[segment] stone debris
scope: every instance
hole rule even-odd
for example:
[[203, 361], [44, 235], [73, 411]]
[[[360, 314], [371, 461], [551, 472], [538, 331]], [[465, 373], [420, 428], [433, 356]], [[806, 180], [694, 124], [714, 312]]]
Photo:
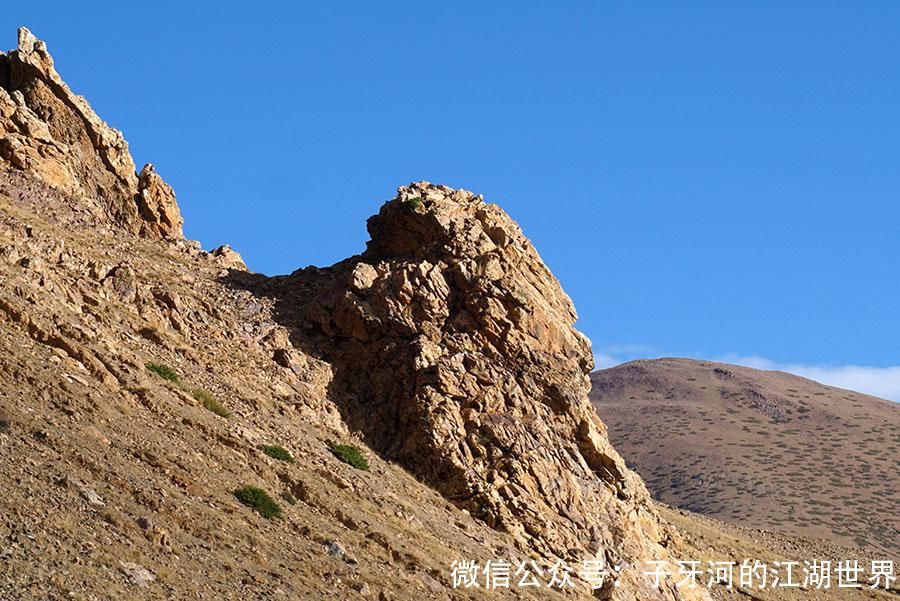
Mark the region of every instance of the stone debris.
[[156, 578], [152, 572], [140, 565], [135, 563], [119, 561], [119, 564], [122, 571], [129, 579], [131, 583], [138, 587], [147, 588]]

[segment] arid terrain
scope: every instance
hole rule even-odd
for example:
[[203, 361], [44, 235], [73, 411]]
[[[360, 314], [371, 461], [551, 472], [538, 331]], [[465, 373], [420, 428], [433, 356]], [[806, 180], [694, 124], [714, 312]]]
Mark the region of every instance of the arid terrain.
[[[206, 598], [211, 599], [376, 599], [592, 596], [580, 567], [586, 560], [619, 567], [593, 595], [609, 599], [704, 600], [706, 591], [683, 588], [672, 576], [654, 584], [639, 565], [655, 559], [675, 568], [677, 534], [660, 516], [641, 480], [624, 466], [587, 398], [592, 358], [589, 341], [573, 327], [577, 316], [570, 300], [511, 217], [473, 193], [420, 182], [401, 187], [389, 202], [374, 201], [367, 248], [344, 262], [271, 278], [249, 272], [238, 254], [226, 246], [208, 252], [184, 238], [176, 194], [150, 164], [137, 171], [122, 133], [108, 126], [59, 76], [45, 44], [23, 27], [16, 50], [0, 55], [0, 484], [6, 492], [0, 513], [0, 599]], [[479, 588], [460, 587], [451, 574], [452, 561], [505, 561], [525, 570], [571, 567], [573, 584], [483, 592], [486, 581], [476, 572]]]
[[630, 466], [643, 476], [655, 498], [671, 505], [747, 527], [762, 528], [867, 548], [892, 558], [900, 554], [900, 404], [845, 390], [830, 387], [790, 374], [688, 359], [638, 360], [592, 374], [592, 401], [610, 430], [610, 438], [627, 459]]
[[[44, 43], [22, 28], [17, 49], [0, 55], [0, 488], [0, 600], [212, 599], [605, 599], [613, 601], [704, 601], [712, 598], [813, 599], [816, 594], [790, 590], [762, 594], [688, 587], [675, 574], [678, 559], [787, 558], [800, 552], [868, 554], [733, 526], [658, 505], [616, 449], [588, 397], [593, 362], [590, 341], [575, 328], [576, 309], [516, 223], [502, 209], [467, 191], [419, 182], [400, 187], [390, 201], [373, 200], [367, 248], [334, 265], [269, 278], [249, 271], [238, 253], [226, 246], [208, 251], [184, 237], [176, 194], [150, 164], [137, 170], [122, 134], [109, 126], [61, 78]], [[515, 586], [489, 591], [482, 573], [477, 587], [462, 587], [451, 571], [454, 562], [510, 561], [512, 583], [522, 580], [518, 569], [569, 565], [572, 588], [554, 586], [545, 572], [538, 588]], [[803, 387], [789, 413], [765, 405], [751, 431], [761, 431], [806, 414], [829, 423]], [[892, 550], [891, 539], [868, 528], [887, 499], [856, 516], [866, 524], [840, 539]], [[844, 475], [835, 456], [806, 485], [862, 486], [869, 474]], [[680, 423], [709, 439], [707, 416], [687, 407], [658, 422], [661, 429]], [[863, 433], [895, 453], [869, 469], [896, 468], [896, 431], [880, 422]], [[613, 418], [613, 436], [641, 468], [638, 438]], [[594, 591], [580, 567], [590, 560], [613, 570]], [[752, 499], [772, 493], [771, 479], [734, 489]], [[892, 594], [864, 589], [839, 598], [890, 599]], [[657, 582], [644, 573], [655, 560], [671, 573]], [[848, 402], [863, 416], [869, 400], [851, 394]], [[701, 440], [678, 459], [705, 457]], [[897, 491], [895, 480], [873, 484], [875, 491]]]
[[[806, 562], [828, 562], [832, 568], [842, 561], [858, 561], [860, 566], [870, 566], [872, 561], [884, 560], [884, 553], [853, 547], [840, 546], [829, 540], [803, 537], [772, 530], [749, 528], [672, 507], [661, 506], [660, 510], [665, 519], [675, 526], [683, 536], [683, 561], [697, 561], [709, 571], [709, 563], [730, 562], [740, 565], [748, 560], [763, 562], [770, 568], [774, 567], [781, 579], [786, 579], [786, 562], [796, 562], [791, 569], [794, 582], [803, 579]], [[714, 599], [725, 601], [749, 600], [762, 601], [850, 601], [865, 600], [896, 601], [900, 595], [900, 588], [895, 581], [889, 590], [873, 589], [868, 586], [840, 588], [837, 579], [833, 577], [828, 588], [819, 588], [812, 586], [761, 586], [746, 587], [739, 584], [739, 570], [735, 569], [731, 588], [720, 581], [714, 581], [710, 589]], [[767, 572], [770, 579], [774, 572]], [[707, 573], [705, 577], [708, 581], [711, 576]]]

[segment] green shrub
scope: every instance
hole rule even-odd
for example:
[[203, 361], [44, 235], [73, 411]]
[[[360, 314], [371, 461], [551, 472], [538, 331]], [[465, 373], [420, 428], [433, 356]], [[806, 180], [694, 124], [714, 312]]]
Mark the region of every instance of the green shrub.
[[293, 463], [294, 459], [290, 452], [279, 445], [263, 445], [260, 447], [265, 454], [277, 460]]
[[263, 517], [267, 519], [273, 519], [281, 516], [281, 507], [265, 491], [259, 488], [251, 486], [245, 486], [233, 492], [234, 496], [244, 505], [253, 509]]
[[423, 205], [421, 197], [414, 197], [403, 201], [405, 209], [410, 213], [417, 213]]
[[197, 389], [193, 391], [193, 397], [199, 402], [208, 410], [224, 418], [229, 418], [233, 413], [223, 405], [210, 393], [202, 389]]
[[180, 380], [179, 374], [172, 368], [164, 364], [151, 362], [146, 364], [147, 369], [162, 378], [177, 384]]
[[328, 442], [329, 450], [340, 460], [360, 470], [369, 470], [369, 464], [366, 458], [362, 455], [361, 451], [358, 447], [351, 445], [338, 444], [333, 442]]

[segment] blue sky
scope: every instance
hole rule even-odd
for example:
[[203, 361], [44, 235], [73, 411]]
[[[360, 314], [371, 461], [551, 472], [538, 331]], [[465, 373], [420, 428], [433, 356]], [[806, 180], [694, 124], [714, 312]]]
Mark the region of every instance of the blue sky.
[[19, 3], [2, 10], [3, 48], [15, 46], [15, 26], [26, 25], [47, 42], [63, 77], [110, 123], [124, 131], [138, 163], [152, 161], [177, 192], [186, 220], [186, 234], [209, 247], [230, 242], [256, 271], [274, 274], [334, 262], [364, 248], [366, 218], [403, 183], [424, 179], [482, 193], [516, 218], [576, 302], [584, 329], [604, 362], [659, 355], [694, 356], [825, 370], [823, 380], [853, 365], [872, 370], [879, 383], [849, 383], [900, 400], [900, 338], [900, 164], [900, 2], [812, 2], [453, 2], [175, 3]]

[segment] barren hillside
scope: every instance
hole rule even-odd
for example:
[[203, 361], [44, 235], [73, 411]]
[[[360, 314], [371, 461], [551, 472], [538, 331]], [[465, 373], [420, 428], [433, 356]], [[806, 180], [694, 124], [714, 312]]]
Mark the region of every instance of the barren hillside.
[[655, 498], [669, 504], [737, 524], [832, 540], [840, 544], [866, 547], [896, 557], [900, 552], [900, 505], [896, 502], [900, 484], [900, 405], [847, 390], [834, 388], [789, 374], [688, 359], [640, 360], [593, 373], [591, 398], [603, 421], [609, 425], [611, 439], [646, 482]]

